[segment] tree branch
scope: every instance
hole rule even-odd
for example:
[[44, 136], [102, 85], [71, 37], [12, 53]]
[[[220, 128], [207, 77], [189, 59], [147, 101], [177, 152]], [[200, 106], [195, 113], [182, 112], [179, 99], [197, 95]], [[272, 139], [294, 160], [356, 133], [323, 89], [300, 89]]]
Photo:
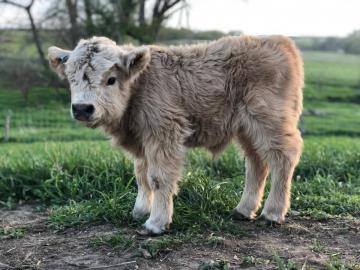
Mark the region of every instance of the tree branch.
[[176, 5], [185, 0], [172, 0], [174, 1], [168, 0], [157, 0], [155, 3], [153, 10], [153, 19], [155, 18], [160, 19], [164, 17], [166, 12]]
[[1, 1], [0, 3], [12, 5], [17, 7], [20, 8], [26, 9], [27, 7], [28, 6], [24, 6], [12, 1], [6, 0], [1, 0]]
[[25, 10], [28, 16], [28, 18], [30, 22], [31, 30], [33, 37], [34, 42], [38, 52], [40, 60], [41, 60], [43, 67], [44, 65], [45, 70], [48, 69], [48, 65], [46, 59], [45, 60], [45, 55], [42, 49], [40, 40], [36, 26], [31, 12], [31, 8], [34, 4], [34, 0], [31, 0], [29, 4], [25, 6], [19, 4], [15, 2], [7, 0], [1, 0], [1, 2], [0, 3], [12, 5]]
[[32, 1], [29, 3], [30, 4], [25, 7], [26, 10], [30, 10], [33, 4], [34, 4], [34, 0], [30, 0]]
[[172, 4], [167, 5], [167, 10], [171, 9], [171, 8], [180, 2], [184, 0], [176, 0], [171, 3]]

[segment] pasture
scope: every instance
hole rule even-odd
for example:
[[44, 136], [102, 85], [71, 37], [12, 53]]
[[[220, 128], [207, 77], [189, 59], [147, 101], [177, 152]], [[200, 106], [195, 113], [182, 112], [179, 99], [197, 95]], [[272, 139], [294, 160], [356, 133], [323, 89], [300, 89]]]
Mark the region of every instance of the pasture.
[[91, 266], [113, 265], [117, 269], [154, 269], [360, 269], [360, 139], [360, 57], [333, 53], [304, 52], [306, 79], [304, 94], [304, 114], [300, 126], [303, 132], [305, 144], [303, 156], [293, 178], [291, 210], [286, 225], [272, 227], [260, 221], [232, 221], [230, 211], [238, 203], [244, 184], [244, 161], [242, 155], [235, 146], [230, 146], [217, 160], [212, 160], [209, 154], [200, 149], [189, 151], [179, 193], [175, 198], [175, 212], [173, 224], [169, 233], [160, 237], [147, 239], [137, 235], [135, 231], [141, 223], [133, 221], [130, 214], [136, 195], [136, 184], [134, 179], [132, 162], [120, 151], [111, 147], [102, 132], [84, 128], [70, 119], [68, 93], [42, 88], [32, 90], [26, 103], [18, 92], [11, 89], [0, 89], [0, 130], [4, 129], [5, 116], [11, 113], [11, 126], [9, 142], [0, 143], [0, 212], [3, 218], [0, 224], [0, 263], [19, 269], [49, 267], [53, 269], [85, 269]]

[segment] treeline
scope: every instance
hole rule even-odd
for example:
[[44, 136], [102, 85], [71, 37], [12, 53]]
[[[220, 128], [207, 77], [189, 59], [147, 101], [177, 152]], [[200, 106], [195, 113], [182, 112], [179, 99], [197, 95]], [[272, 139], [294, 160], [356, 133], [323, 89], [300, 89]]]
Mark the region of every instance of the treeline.
[[159, 42], [168, 41], [168, 42], [175, 41], [185, 41], [200, 40], [198, 41], [205, 40], [214, 40], [222, 37], [228, 35], [239, 35], [243, 33], [239, 31], [232, 31], [228, 33], [223, 32], [215, 30], [203, 31], [197, 31], [186, 28], [178, 28], [162, 27], [158, 34], [155, 41]]
[[[360, 54], [360, 30], [358, 30], [345, 37], [293, 37], [298, 47], [302, 50], [325, 51], [330, 51], [347, 53], [352, 54]], [[177, 29], [164, 27], [160, 29], [156, 38], [156, 41], [160, 42], [173, 41], [178, 41], [207, 40], [214, 40], [226, 35], [239, 35], [242, 33], [239, 31], [235, 31], [227, 33], [219, 31], [195, 31], [185, 28]]]
[[302, 37], [294, 38], [296, 42], [300, 49], [305, 50], [329, 51], [342, 52], [352, 54], [360, 54], [360, 30], [357, 30], [352, 33], [344, 38], [340, 37]]

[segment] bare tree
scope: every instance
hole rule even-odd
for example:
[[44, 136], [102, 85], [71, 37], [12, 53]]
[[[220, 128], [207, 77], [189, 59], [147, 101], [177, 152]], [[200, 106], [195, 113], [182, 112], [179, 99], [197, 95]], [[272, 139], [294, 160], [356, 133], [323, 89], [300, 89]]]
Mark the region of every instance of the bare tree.
[[59, 1], [52, 1], [53, 3], [48, 10], [47, 14], [55, 14], [52, 19], [54, 24], [61, 26], [57, 30], [65, 36], [62, 40], [66, 42], [69, 46], [74, 47], [80, 38], [88, 37], [94, 35], [102, 35], [107, 36], [119, 42], [123, 42], [129, 36], [141, 43], [153, 43], [156, 39], [158, 33], [165, 20], [170, 17], [173, 13], [186, 6], [186, 0], [63, 0]]
[[171, 10], [178, 5], [183, 2], [185, 4], [186, 4], [186, 0], [156, 0], [153, 10], [152, 19], [150, 27], [151, 30], [153, 35], [156, 35], [160, 29], [160, 28], [166, 18], [167, 19], [171, 14]]
[[35, 1], [36, 0], [31, 0], [28, 5], [23, 5], [13, 1], [9, 0], [0, 0], [0, 4], [6, 4], [14, 6], [23, 9], [27, 14], [30, 24], [32, 34], [33, 38], [39, 57], [42, 64], [45, 69], [48, 69], [48, 64], [43, 51], [40, 40], [37, 27], [36, 27], [33, 16], [31, 10], [32, 7]]
[[84, 0], [84, 6], [86, 18], [86, 22], [85, 22], [87, 34], [90, 36], [94, 34], [95, 34], [95, 27], [93, 19], [93, 8], [92, 1], [90, 0]]
[[[165, 20], [178, 10], [177, 8], [181, 8], [186, 6], [186, 0], [106, 0], [102, 1], [86, 0], [79, 1], [77, 0], [66, 0], [67, 9], [70, 20], [70, 36], [72, 37], [73, 43], [79, 39], [80, 33], [79, 28], [84, 27], [87, 31], [83, 31], [88, 36], [96, 34], [105, 35], [119, 41], [123, 41], [125, 36], [130, 36], [142, 43], [150, 43], [154, 42], [159, 31]], [[151, 4], [149, 12], [146, 12], [146, 7]]]
[[70, 28], [70, 33], [72, 46], [74, 46], [77, 44], [79, 36], [78, 21], [77, 0], [66, 0], [66, 4], [68, 12], [71, 27]]
[[[138, 17], [138, 21], [133, 24], [128, 24], [128, 29], [127, 34], [138, 40], [143, 43], [150, 43], [154, 42], [159, 31], [165, 20], [169, 18], [175, 11], [175, 7], [180, 6], [180, 9], [186, 6], [186, 0], [156, 0], [153, 5], [152, 9], [151, 18], [146, 19], [145, 14], [145, 8], [146, 2], [150, 2], [147, 0], [140, 0], [135, 2], [139, 5], [138, 10], [139, 12]], [[182, 4], [182, 6], [179, 5]]]
[[139, 25], [142, 26], [145, 24], [145, 1], [147, 0], [139, 0], [139, 18], [138, 16]]

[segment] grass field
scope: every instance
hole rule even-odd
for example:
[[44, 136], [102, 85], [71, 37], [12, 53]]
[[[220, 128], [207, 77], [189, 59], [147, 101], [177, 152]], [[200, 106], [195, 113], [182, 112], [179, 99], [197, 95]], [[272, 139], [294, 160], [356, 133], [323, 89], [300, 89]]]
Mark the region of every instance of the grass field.
[[[12, 114], [12, 128], [9, 143], [0, 143], [0, 204], [5, 208], [12, 209], [19, 203], [34, 203], [42, 209], [48, 209], [48, 219], [49, 230], [61, 231], [81, 225], [111, 223], [119, 228], [136, 229], [141, 223], [131, 220], [130, 213], [136, 194], [136, 188], [132, 163], [122, 152], [112, 148], [100, 132], [83, 128], [70, 119], [67, 93], [38, 88], [31, 92], [26, 104], [17, 91], [0, 89], [0, 119], [4, 119], [10, 109]], [[304, 93], [304, 115], [301, 125], [305, 141], [304, 153], [294, 175], [291, 210], [304, 220], [327, 221], [346, 219], [358, 221], [360, 217], [360, 141], [357, 137], [360, 133], [360, 57], [354, 56], [314, 52], [304, 52], [307, 83]], [[171, 235], [162, 237], [156, 242], [139, 241], [120, 233], [93, 238], [90, 242], [95, 247], [106, 246], [123, 252], [139, 245], [154, 257], [162, 251], [188, 243], [217, 244], [217, 236], [233, 238], [239, 237], [245, 232], [229, 218], [229, 212], [238, 202], [244, 185], [244, 160], [236, 147], [232, 146], [218, 159], [213, 161], [207, 153], [200, 149], [189, 151], [179, 194], [175, 199], [175, 212]], [[360, 262], [341, 253], [334, 256], [335, 252], [325, 252], [325, 247], [314, 242], [312, 248], [324, 256], [322, 267], [329, 269], [360, 269]], [[305, 260], [271, 252], [272, 255], [262, 258], [244, 257], [242, 262], [251, 265], [265, 265], [266, 260], [280, 269], [302, 269]], [[7, 231], [7, 235], [22, 238], [26, 231]], [[216, 235], [212, 238], [201, 241], [204, 235]], [[218, 268], [203, 269], [226, 269], [226, 263]], [[6, 234], [4, 228], [0, 236]], [[4, 122], [0, 121], [1, 131]]]

